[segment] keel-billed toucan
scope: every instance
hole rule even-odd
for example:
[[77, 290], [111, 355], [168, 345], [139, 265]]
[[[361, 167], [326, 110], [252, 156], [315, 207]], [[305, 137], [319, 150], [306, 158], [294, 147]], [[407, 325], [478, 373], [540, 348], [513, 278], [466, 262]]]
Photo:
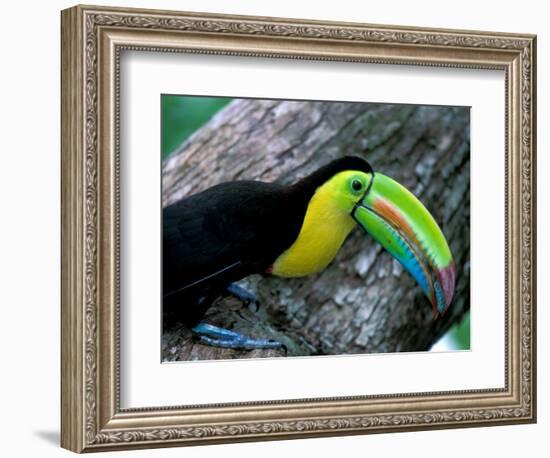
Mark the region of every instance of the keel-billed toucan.
[[165, 312], [177, 310], [181, 320], [191, 328], [203, 343], [234, 348], [276, 348], [282, 346], [278, 342], [263, 339], [255, 340], [241, 334], [199, 321], [217, 297], [234, 287], [233, 282], [255, 273], [275, 275], [281, 277], [299, 277], [322, 271], [333, 259], [351, 231], [358, 225], [386, 249], [412, 275], [432, 304], [436, 318], [451, 304], [455, 282], [453, 258], [444, 235], [429, 212], [414, 195], [397, 182], [380, 173], [375, 173], [367, 161], [357, 157], [344, 157], [333, 161], [292, 185], [251, 181], [239, 181], [220, 184], [187, 198], [178, 201], [163, 210], [163, 308]]

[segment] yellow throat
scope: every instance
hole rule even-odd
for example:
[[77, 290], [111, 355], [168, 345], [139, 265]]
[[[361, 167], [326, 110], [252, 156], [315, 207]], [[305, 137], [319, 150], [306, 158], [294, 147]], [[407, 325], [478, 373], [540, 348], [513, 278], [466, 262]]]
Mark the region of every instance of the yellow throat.
[[[283, 277], [296, 277], [305, 276], [322, 271], [334, 258], [350, 232], [355, 227], [355, 223], [348, 210], [344, 209], [335, 196], [338, 196], [340, 180], [333, 178], [318, 188], [309, 203], [300, 232], [295, 242], [275, 260], [271, 270], [272, 274]], [[341, 172], [346, 175], [349, 172]]]

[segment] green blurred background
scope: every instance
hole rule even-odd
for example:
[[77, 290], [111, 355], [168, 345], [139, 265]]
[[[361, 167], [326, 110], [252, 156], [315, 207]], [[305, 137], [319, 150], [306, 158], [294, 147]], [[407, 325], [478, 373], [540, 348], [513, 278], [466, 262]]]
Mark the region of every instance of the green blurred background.
[[163, 159], [176, 149], [179, 145], [204, 124], [211, 119], [212, 116], [222, 108], [231, 102], [232, 98], [212, 97], [197, 97], [191, 96], [161, 95], [161, 124], [162, 146], [162, 155]]
[[[212, 118], [218, 112], [234, 99], [221, 97], [204, 97], [173, 95], [161, 95], [161, 134], [162, 138], [161, 147], [163, 159], [176, 150], [178, 146], [198, 129]], [[470, 349], [470, 312], [468, 311], [460, 323], [455, 325], [432, 347], [432, 351], [466, 350]]]

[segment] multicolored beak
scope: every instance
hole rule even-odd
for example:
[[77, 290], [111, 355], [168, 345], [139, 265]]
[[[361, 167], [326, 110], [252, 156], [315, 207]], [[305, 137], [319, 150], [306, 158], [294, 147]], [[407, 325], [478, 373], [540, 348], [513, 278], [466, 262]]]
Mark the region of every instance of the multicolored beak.
[[416, 280], [433, 306], [435, 318], [443, 314], [450, 305], [454, 294], [455, 280], [454, 264], [451, 252], [444, 235], [435, 220], [425, 207], [411, 192], [394, 180], [377, 172], [372, 177], [369, 187], [363, 197], [353, 208], [352, 215], [356, 222], [392, 255]]

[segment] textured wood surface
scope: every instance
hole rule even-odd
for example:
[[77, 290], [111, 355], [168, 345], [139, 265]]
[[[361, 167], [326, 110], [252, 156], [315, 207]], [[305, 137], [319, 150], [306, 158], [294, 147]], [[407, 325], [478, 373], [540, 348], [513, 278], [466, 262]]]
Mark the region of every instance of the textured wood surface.
[[[231, 297], [220, 299], [209, 311], [206, 318], [209, 322], [243, 332], [254, 337], [278, 339], [288, 347], [288, 356], [354, 353], [366, 353], [426, 350], [469, 310], [470, 186], [469, 108], [329, 102], [302, 102], [255, 100], [238, 100], [229, 105], [186, 141], [163, 165], [163, 205], [168, 204], [221, 182], [242, 179], [253, 179], [291, 183], [333, 159], [345, 155], [358, 155], [366, 158], [375, 170], [394, 178], [416, 194], [440, 224], [454, 254], [457, 283], [453, 305], [442, 319], [433, 322], [432, 307], [408, 273], [372, 240], [357, 229], [352, 233], [332, 264], [323, 273], [300, 279], [283, 279], [252, 276], [242, 281], [242, 285], [255, 292], [260, 302], [258, 311]], [[164, 332], [162, 347], [163, 359], [167, 361], [203, 359], [247, 358], [285, 355], [279, 350], [242, 351], [210, 347], [195, 343], [188, 329], [177, 324]]]

